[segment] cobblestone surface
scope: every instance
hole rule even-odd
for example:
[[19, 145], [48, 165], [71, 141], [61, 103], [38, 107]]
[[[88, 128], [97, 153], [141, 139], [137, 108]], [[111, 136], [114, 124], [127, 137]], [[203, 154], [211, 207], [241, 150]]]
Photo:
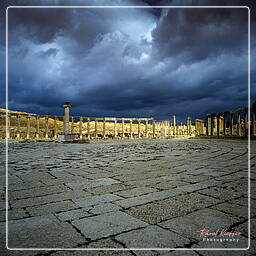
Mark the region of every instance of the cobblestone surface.
[[[175, 139], [171, 140], [159, 139], [143, 140], [93, 141], [88, 144], [61, 144], [46, 142], [36, 142], [24, 143], [10, 142], [8, 150], [8, 193], [9, 201], [8, 244], [10, 248], [49, 248], [45, 251], [32, 250], [28, 251], [5, 249], [5, 145], [1, 141], [0, 176], [1, 191], [0, 206], [0, 226], [1, 244], [0, 255], [145, 255], [199, 255], [203, 256], [214, 255], [255, 255], [256, 197], [255, 191], [256, 183], [255, 167], [256, 159], [256, 142], [251, 142], [251, 246], [249, 250], [229, 251], [233, 248], [248, 248], [248, 145], [246, 140]], [[208, 229], [211, 233], [218, 230], [242, 232], [239, 236], [232, 237], [238, 241], [220, 241], [220, 237], [215, 237], [215, 241], [206, 241], [200, 234], [201, 229]], [[127, 251], [54, 251], [53, 248], [114, 248], [118, 249], [133, 248]], [[229, 250], [218, 251], [200, 250], [200, 248], [220, 248]], [[182, 250], [174, 251], [174, 248], [192, 248], [194, 251]], [[157, 251], [153, 248], [164, 248], [168, 250]], [[146, 250], [136, 250], [136, 248], [149, 248]]]

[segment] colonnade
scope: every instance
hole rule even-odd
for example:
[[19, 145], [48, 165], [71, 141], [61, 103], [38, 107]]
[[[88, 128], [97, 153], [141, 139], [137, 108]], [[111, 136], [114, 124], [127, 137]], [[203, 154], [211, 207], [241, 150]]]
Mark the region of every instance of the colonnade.
[[208, 114], [206, 116], [206, 132], [208, 136], [214, 136], [221, 137], [230, 136], [243, 137], [248, 135], [249, 127], [250, 127], [251, 134], [252, 136], [256, 136], [255, 121], [255, 110], [252, 106], [251, 111], [251, 117], [249, 122], [248, 113], [248, 108], [245, 108], [231, 111], [218, 113]]

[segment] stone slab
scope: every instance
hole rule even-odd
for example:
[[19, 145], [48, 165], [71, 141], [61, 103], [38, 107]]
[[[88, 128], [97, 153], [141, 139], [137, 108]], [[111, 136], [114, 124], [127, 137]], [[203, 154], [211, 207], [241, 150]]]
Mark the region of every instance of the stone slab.
[[102, 238], [107, 237], [118, 234], [122, 232], [147, 226], [148, 224], [132, 217], [125, 213], [118, 211], [112, 212], [96, 216], [84, 218], [82, 219], [73, 221], [72, 224], [84, 234], [84, 235], [92, 240], [96, 240]]
[[102, 178], [98, 179], [90, 180], [85, 180], [77, 182], [72, 182], [66, 183], [67, 186], [72, 188], [75, 189], [79, 189], [77, 188], [84, 189], [88, 189], [97, 187], [110, 185], [120, 183], [120, 181], [110, 178]]
[[175, 232], [185, 237], [186, 237], [192, 241], [201, 241], [202, 239], [200, 236], [200, 230], [207, 229], [211, 231], [215, 231], [218, 229], [223, 229], [228, 228], [235, 223], [238, 223], [242, 220], [236, 217], [232, 217], [219, 211], [211, 209], [201, 209], [203, 210], [196, 211], [192, 213], [182, 217], [178, 217], [161, 223], [159, 225], [170, 230]]
[[90, 196], [79, 199], [73, 199], [74, 202], [81, 207], [86, 207], [103, 203], [111, 202], [122, 199], [122, 198], [116, 195], [112, 194], [106, 194], [102, 195], [98, 195]]
[[56, 202], [37, 206], [29, 207], [26, 208], [30, 215], [33, 216], [47, 215], [48, 214], [60, 212], [69, 210], [74, 209], [79, 207], [76, 204], [69, 200], [66, 201]]
[[[185, 245], [190, 243], [191, 242], [187, 239], [177, 234], [178, 233], [171, 232], [167, 230], [157, 226], [150, 226], [137, 230], [127, 232], [116, 236], [116, 240], [120, 242], [129, 248], [158, 248], [160, 249], [167, 248], [183, 247], [187, 246]], [[143, 255], [144, 251], [139, 251], [133, 250], [136, 255]]]

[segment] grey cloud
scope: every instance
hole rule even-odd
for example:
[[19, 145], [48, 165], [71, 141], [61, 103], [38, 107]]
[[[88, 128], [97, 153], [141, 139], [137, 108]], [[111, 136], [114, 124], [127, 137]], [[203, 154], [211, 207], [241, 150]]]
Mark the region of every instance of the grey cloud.
[[[24, 10], [18, 11], [10, 9], [9, 82], [9, 104], [10, 108], [39, 113], [62, 114], [62, 103], [70, 100], [72, 104], [72, 114], [87, 116], [152, 116], [158, 119], [168, 119], [175, 113], [181, 122], [187, 116], [203, 118], [205, 113], [226, 110], [247, 105], [247, 58], [246, 27], [247, 17], [243, 11], [229, 9], [220, 11], [172, 9], [168, 12], [158, 9], [68, 9], [62, 10], [56, 9]], [[150, 1], [141, 1], [141, 5], [151, 5]], [[127, 0], [125, 4], [135, 3]], [[255, 69], [252, 65], [252, 75]], [[62, 0], [54, 3], [61, 4]], [[252, 33], [252, 40], [256, 37]]]

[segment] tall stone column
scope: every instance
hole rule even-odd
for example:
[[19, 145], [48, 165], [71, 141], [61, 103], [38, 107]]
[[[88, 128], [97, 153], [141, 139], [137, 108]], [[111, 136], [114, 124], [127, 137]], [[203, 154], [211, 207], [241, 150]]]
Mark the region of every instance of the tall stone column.
[[69, 117], [71, 104], [68, 102], [67, 102], [63, 105], [64, 109], [64, 126], [63, 124], [64, 129], [64, 133], [66, 136], [69, 132]]
[[153, 130], [153, 138], [157, 137], [156, 136], [156, 122], [153, 118], [152, 122]]
[[114, 122], [114, 138], [118, 137], [117, 136], [117, 120], [115, 117]]
[[190, 135], [191, 135], [191, 117], [187, 117], [187, 134]]
[[237, 119], [238, 132], [238, 136], [241, 136], [241, 114], [240, 110], [237, 114], [238, 120]]
[[173, 133], [175, 136], [177, 131], [176, 122], [176, 117], [174, 114], [173, 119]]
[[73, 135], [74, 131], [74, 117], [72, 115], [71, 120], [71, 132]]
[[55, 115], [54, 120], [54, 139], [56, 140], [58, 137], [58, 119]]
[[223, 115], [223, 136], [226, 136], [226, 112], [224, 112]]
[[221, 115], [217, 114], [217, 136], [219, 139], [220, 135], [220, 116]]
[[18, 115], [16, 116], [17, 122], [17, 128], [16, 139], [20, 139], [21, 137], [20, 121], [20, 115]]
[[248, 135], [248, 110], [246, 109], [244, 110], [245, 118], [245, 128], [247, 132]]
[[96, 117], [95, 119], [95, 138], [99, 137], [98, 136], [98, 123]]
[[82, 139], [82, 131], [83, 119], [84, 118], [80, 117], [79, 122], [79, 139]]
[[141, 133], [140, 124], [141, 122], [139, 118], [138, 121], [138, 138], [141, 138]]
[[11, 117], [8, 112], [7, 114], [6, 112], [6, 139], [10, 139], [11, 137], [10, 130], [11, 132]]
[[255, 111], [252, 111], [252, 132], [253, 136], [256, 136], [256, 115]]
[[40, 117], [38, 116], [36, 116], [36, 139], [39, 139], [40, 133]]
[[122, 117], [122, 138], [126, 137], [125, 136], [124, 131], [124, 119]]
[[172, 134], [172, 123], [170, 121], [169, 132], [169, 138], [171, 138]]
[[48, 116], [46, 116], [45, 119], [45, 139], [48, 139], [49, 135], [48, 136], [49, 125], [48, 120]]
[[89, 140], [90, 138], [90, 118], [87, 118], [87, 136]]
[[148, 138], [148, 120], [146, 120], [145, 123], [145, 137]]
[[232, 113], [230, 113], [230, 135], [233, 136], [234, 134], [234, 114]]
[[103, 139], [107, 138], [106, 137], [106, 118], [103, 118]]
[[131, 119], [130, 122], [130, 139], [134, 138], [133, 137], [132, 126], [133, 121]]
[[27, 119], [27, 126], [26, 139], [30, 139], [30, 118], [32, 117], [28, 116], [26, 117]]
[[210, 115], [211, 124], [211, 128], [210, 126], [211, 130], [210, 133], [212, 137], [214, 134], [214, 116], [212, 115]]

